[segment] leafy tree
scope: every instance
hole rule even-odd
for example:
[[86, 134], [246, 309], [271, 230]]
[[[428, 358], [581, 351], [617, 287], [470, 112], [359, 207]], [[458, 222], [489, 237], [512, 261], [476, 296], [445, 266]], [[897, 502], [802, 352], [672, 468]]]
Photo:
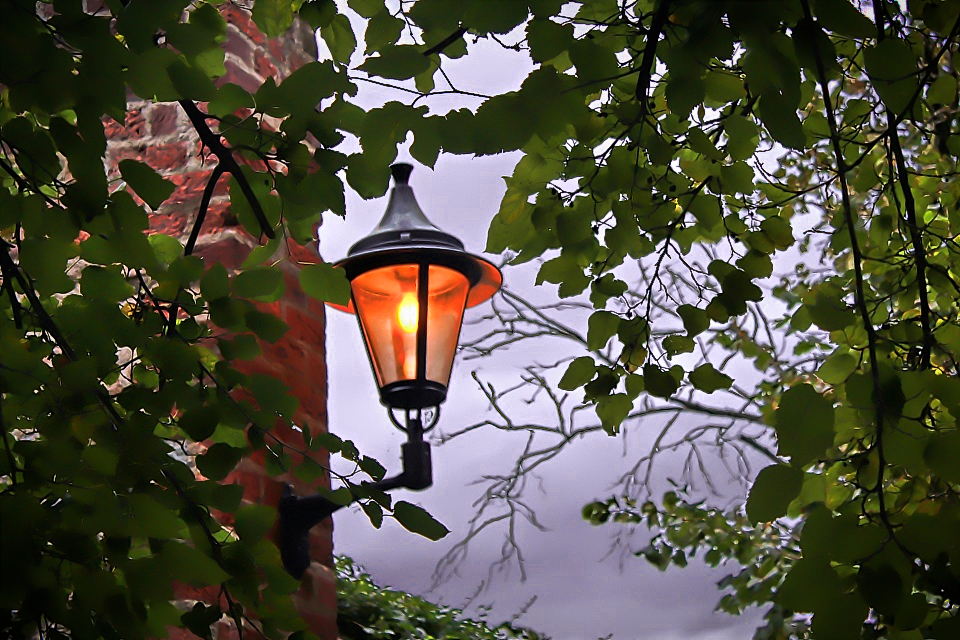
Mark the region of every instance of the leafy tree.
[[[227, 390], [253, 384], [203, 346], [212, 329], [196, 319], [209, 309], [213, 324], [240, 334], [277, 335], [250, 302], [264, 295], [191, 256], [194, 247], [143, 234], [147, 212], [103, 174], [103, 115], [123, 121], [127, 88], [147, 99], [179, 101], [232, 181], [231, 196], [245, 228], [268, 241], [247, 268], [267, 272], [277, 238], [307, 241], [322, 210], [343, 214], [341, 175], [364, 198], [384, 194], [398, 145], [412, 135], [411, 156], [432, 167], [440, 152], [477, 155], [522, 151], [489, 234], [488, 251], [509, 251], [514, 264], [543, 259], [537, 281], [557, 285], [562, 299], [583, 295], [591, 308], [581, 330], [507, 295], [495, 312], [506, 325], [472, 347], [484, 352], [551, 330], [584, 350], [560, 371], [532, 364], [527, 379], [544, 392], [557, 423], [524, 423], [500, 412], [493, 427], [550, 434], [556, 445], [526, 452], [512, 473], [493, 480], [484, 509], [504, 504], [510, 517], [523, 516], [524, 475], [583, 434], [637, 427], [658, 414], [672, 417], [624, 483], [625, 495], [587, 506], [589, 520], [645, 521], [660, 532], [643, 554], [660, 566], [705, 548], [709, 562], [743, 561], [747, 572], [730, 580], [724, 610], [766, 605], [770, 637], [951, 637], [960, 625], [960, 437], [955, 418], [960, 413], [956, 154], [958, 1], [952, 0], [783, 0], [463, 0], [256, 2], [252, 14], [267, 34], [278, 35], [298, 11], [318, 29], [333, 58], [254, 92], [215, 86], [223, 24], [206, 2], [107, 1], [104, 15], [85, 14], [79, 1], [57, 1], [51, 19], [40, 19], [32, 2], [6, 0], [0, 56], [4, 190], [0, 190], [4, 443], [4, 569], [24, 578], [4, 581], [3, 605], [12, 628], [136, 637], [177, 619], [161, 576], [223, 585], [230, 614], [254, 613], [267, 634], [297, 627], [283, 595], [292, 588], [261, 535], [232, 536], [207, 515], [207, 508], [235, 509], [227, 488], [195, 478], [170, 444], [229, 434], [196, 463], [211, 480], [251, 448], [270, 448], [278, 472], [289, 466], [289, 452], [269, 437], [277, 413], [235, 403]], [[669, 448], [689, 450], [689, 479], [701, 470], [707, 444], [737, 473], [764, 456], [744, 509], [720, 513], [674, 493], [655, 504], [642, 500], [654, 459]], [[460, 89], [445, 69], [480, 37], [529, 54], [535, 67], [517, 90], [486, 98]], [[123, 179], [151, 207], [169, 195], [161, 180], [131, 164]], [[322, 297], [343, 297], [343, 279], [326, 266], [304, 269], [305, 288]], [[365, 111], [350, 101], [363, 81], [397, 86], [399, 99]], [[328, 436], [313, 444], [361, 462], [353, 446]], [[432, 98], [453, 93], [477, 107], [441, 111]], [[109, 518], [119, 509], [145, 514], [130, 531]], [[343, 153], [343, 136], [358, 139], [363, 153]], [[375, 495], [368, 510], [376, 521], [388, 501]], [[284, 121], [278, 131], [261, 129], [261, 114]], [[672, 430], [693, 415], [703, 419], [681, 435]], [[366, 21], [361, 55], [352, 24]], [[481, 513], [468, 537], [497, 518]], [[483, 386], [497, 407], [507, 396]], [[202, 629], [202, 611], [182, 623]], [[231, 115], [253, 104], [250, 118]], [[120, 346], [135, 355], [118, 362]]]
[[336, 560], [338, 583], [338, 625], [341, 636], [347, 640], [371, 640], [393, 638], [443, 639], [506, 640], [515, 638], [523, 640], [547, 640], [543, 636], [529, 629], [517, 627], [508, 621], [494, 627], [483, 622], [463, 618], [461, 611], [432, 603], [404, 592], [387, 589], [377, 585], [368, 574], [348, 557], [338, 556]]

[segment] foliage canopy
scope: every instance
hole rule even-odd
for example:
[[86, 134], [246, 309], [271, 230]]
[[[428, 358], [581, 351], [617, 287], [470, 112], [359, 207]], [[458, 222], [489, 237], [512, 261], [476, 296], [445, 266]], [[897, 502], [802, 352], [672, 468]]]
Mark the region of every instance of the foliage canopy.
[[[537, 282], [558, 285], [560, 297], [587, 296], [593, 309], [584, 331], [549, 325], [583, 347], [558, 380], [535, 370], [534, 383], [577, 394], [597, 415], [598, 425], [580, 428], [561, 411], [554, 431], [564, 443], [591, 429], [615, 433], [657, 414], [674, 415], [652, 452], [712, 440], [723, 450], [760, 449], [772, 464], [758, 472], [743, 511], [719, 513], [672, 493], [657, 504], [636, 500], [652, 460], [641, 460], [625, 494], [587, 506], [591, 521], [647, 522], [660, 532], [643, 554], [655, 564], [686, 563], [684, 550], [707, 549], [707, 562], [741, 561], [747, 568], [729, 581], [724, 610], [766, 605], [768, 637], [948, 637], [960, 627], [960, 412], [958, 283], [957, 67], [960, 3], [953, 0], [871, 0], [581, 0], [255, 1], [252, 15], [265, 34], [279, 36], [298, 13], [320, 31], [333, 60], [307, 65], [278, 86], [270, 79], [255, 93], [213, 81], [223, 74], [224, 23], [212, 1], [109, 0], [95, 16], [78, 0], [56, 0], [47, 19], [27, 0], [4, 0], [0, 28], [0, 172], [2, 427], [3, 627], [19, 634], [132, 637], [160, 634], [166, 624], [184, 624], [201, 634], [212, 619], [253, 615], [267, 635], [300, 628], [287, 595], [293, 588], [268, 540], [270, 510], [240, 506], [236, 490], [216, 483], [244, 455], [261, 448], [275, 474], [292, 467], [291, 452], [269, 433], [277, 418], [290, 421], [292, 399], [272, 379], [240, 375], [230, 362], [257, 354], [256, 338], [275, 340], [285, 328], [251, 303], [276, 299], [282, 288], [271, 257], [282, 240], [308, 241], [322, 213], [344, 214], [343, 181], [365, 198], [384, 194], [398, 146], [412, 134], [411, 156], [432, 167], [440, 154], [522, 153], [488, 235], [488, 251], [510, 251], [514, 263], [543, 259]], [[264, 244], [235, 276], [192, 255], [202, 214], [187, 242], [146, 233], [148, 212], [170, 196], [170, 184], [140, 162], [120, 166], [126, 190], [106, 180], [103, 118], [125, 120], [127, 90], [147, 100], [178, 101], [219, 163], [212, 180], [229, 173], [236, 216]], [[443, 69], [481, 37], [529, 54], [535, 68], [516, 90], [487, 98], [459, 90]], [[229, 606], [181, 614], [169, 602], [171, 580], [221, 586]], [[302, 270], [304, 288], [321, 299], [343, 297], [343, 275], [319, 265]], [[361, 81], [399, 86], [401, 99], [365, 111], [352, 100]], [[383, 469], [335, 436], [309, 443], [352, 460], [373, 478]], [[480, 103], [475, 110], [431, 111], [431, 97], [459, 93]], [[214, 442], [195, 462], [205, 481], [176, 454], [182, 442]], [[677, 416], [700, 415], [707, 421], [675, 442], [666, 436]], [[378, 494], [364, 503], [375, 525], [391, 504]], [[507, 311], [548, 325], [549, 320], [507, 297]], [[210, 508], [235, 513], [236, 529], [226, 530], [209, 516]], [[308, 479], [325, 471], [307, 458], [292, 471]], [[430, 532], [432, 520], [397, 515], [406, 527]], [[237, 402], [228, 392], [243, 387], [261, 403]], [[238, 336], [213, 348], [218, 326]], [[362, 153], [344, 153], [346, 138], [359, 141]], [[509, 500], [522, 472], [504, 481]]]

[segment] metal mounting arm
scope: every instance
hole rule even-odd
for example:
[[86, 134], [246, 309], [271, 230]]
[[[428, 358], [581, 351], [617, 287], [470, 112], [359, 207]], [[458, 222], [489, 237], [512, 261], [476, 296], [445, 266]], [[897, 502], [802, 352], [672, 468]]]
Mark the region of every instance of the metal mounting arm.
[[[321, 522], [346, 505], [334, 503], [320, 495], [301, 497], [294, 495], [292, 486], [287, 485], [278, 505], [278, 541], [284, 567], [295, 578], [300, 579], [310, 564], [309, 545], [309, 530]], [[413, 418], [408, 415], [406, 430], [408, 441], [402, 445], [402, 473], [373, 483], [362, 483], [362, 486], [386, 492], [398, 488], [422, 490], [432, 486], [432, 470], [430, 445], [423, 440], [423, 426], [419, 417]], [[358, 496], [352, 496], [349, 505], [357, 500]]]

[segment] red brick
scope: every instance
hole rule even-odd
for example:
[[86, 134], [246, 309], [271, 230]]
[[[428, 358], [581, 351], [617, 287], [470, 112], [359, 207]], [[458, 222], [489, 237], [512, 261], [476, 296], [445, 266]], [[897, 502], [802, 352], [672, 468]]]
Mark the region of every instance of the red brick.
[[249, 67], [253, 67], [254, 43], [245, 34], [233, 25], [229, 25], [227, 31], [227, 37], [223, 47], [226, 54], [235, 56], [240, 62]]
[[202, 232], [208, 234], [217, 232], [224, 229], [238, 226], [238, 221], [231, 211], [228, 199], [217, 202], [211, 202], [204, 223]]
[[[164, 176], [176, 186], [168, 202], [174, 205], [190, 204], [195, 209], [198, 205], [203, 193], [212, 174], [212, 168], [208, 169], [202, 169], [185, 173], [174, 173]], [[213, 196], [226, 196], [228, 192], [228, 180], [226, 176], [221, 176], [214, 188]]]
[[311, 56], [300, 50], [296, 50], [293, 52], [288, 54], [283, 58], [288, 75], [299, 69], [301, 67], [311, 62], [316, 61], [316, 56]]
[[335, 614], [337, 606], [335, 588], [336, 581], [334, 572], [328, 567], [316, 562], [312, 562], [303, 579], [300, 592], [294, 595], [294, 599], [301, 613], [310, 613], [318, 615], [324, 615]]
[[176, 133], [178, 122], [179, 106], [174, 104], [161, 104], [153, 105], [149, 112], [150, 135], [155, 136], [166, 136]]
[[244, 470], [238, 468], [229, 473], [223, 482], [226, 484], [235, 484], [240, 485], [244, 488], [243, 499], [250, 502], [258, 502], [262, 499], [263, 491], [263, 477], [259, 474]]
[[143, 138], [146, 133], [146, 124], [142, 109], [130, 109], [126, 114], [125, 121], [122, 125], [111, 118], [104, 118], [104, 131], [107, 138], [112, 141]]
[[313, 559], [329, 567], [333, 567], [332, 544], [332, 528], [329, 523], [333, 520], [328, 519], [314, 528], [311, 532], [309, 539], [310, 543], [310, 554]]
[[[322, 262], [319, 252], [318, 241], [312, 241], [306, 245], [302, 245], [290, 239], [287, 243], [288, 251], [292, 259], [299, 264], [314, 264]], [[315, 228], [313, 236], [316, 237], [316, 230]]]
[[231, 4], [226, 4], [221, 11], [222, 15], [228, 23], [234, 25], [242, 32], [251, 38], [255, 44], [262, 46], [267, 42], [267, 38], [260, 31], [253, 22], [249, 13]]
[[263, 53], [257, 52], [255, 55], [255, 70], [261, 77], [265, 78], [272, 77], [276, 78], [278, 74], [276, 66], [271, 62], [267, 58]]
[[267, 50], [275, 60], [282, 60], [286, 64], [286, 57], [283, 44], [287, 39], [272, 39], [267, 44]]
[[155, 213], [150, 216], [150, 232], [168, 235], [174, 237], [179, 237], [184, 234], [187, 220], [186, 216], [180, 213]]
[[305, 310], [290, 306], [283, 309], [281, 313], [281, 318], [290, 328], [286, 335], [288, 339], [300, 340], [308, 344], [322, 345], [325, 339], [324, 318], [322, 313], [318, 315], [310, 314]]
[[224, 81], [233, 83], [238, 85], [247, 91], [253, 93], [260, 87], [262, 80], [256, 77], [253, 73], [242, 66], [232, 59], [228, 58], [225, 62], [226, 73], [224, 77]]
[[195, 254], [203, 257], [207, 264], [221, 263], [229, 270], [234, 270], [238, 268], [250, 253], [252, 247], [243, 243], [233, 234], [222, 238], [216, 243], [198, 245]]
[[182, 169], [186, 163], [187, 157], [187, 145], [184, 141], [164, 144], [151, 144], [143, 143], [136, 145], [126, 145], [114, 148], [110, 156], [112, 165], [117, 166], [122, 160], [131, 159], [146, 163], [161, 174], [166, 174], [173, 170]]

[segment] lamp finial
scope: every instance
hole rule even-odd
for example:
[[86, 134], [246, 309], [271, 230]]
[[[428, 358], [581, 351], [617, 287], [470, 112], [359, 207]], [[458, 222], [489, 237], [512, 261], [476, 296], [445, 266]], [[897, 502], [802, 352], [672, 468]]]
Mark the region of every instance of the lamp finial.
[[396, 184], [400, 185], [408, 184], [410, 176], [414, 167], [408, 163], [396, 163], [390, 166], [392, 176]]

